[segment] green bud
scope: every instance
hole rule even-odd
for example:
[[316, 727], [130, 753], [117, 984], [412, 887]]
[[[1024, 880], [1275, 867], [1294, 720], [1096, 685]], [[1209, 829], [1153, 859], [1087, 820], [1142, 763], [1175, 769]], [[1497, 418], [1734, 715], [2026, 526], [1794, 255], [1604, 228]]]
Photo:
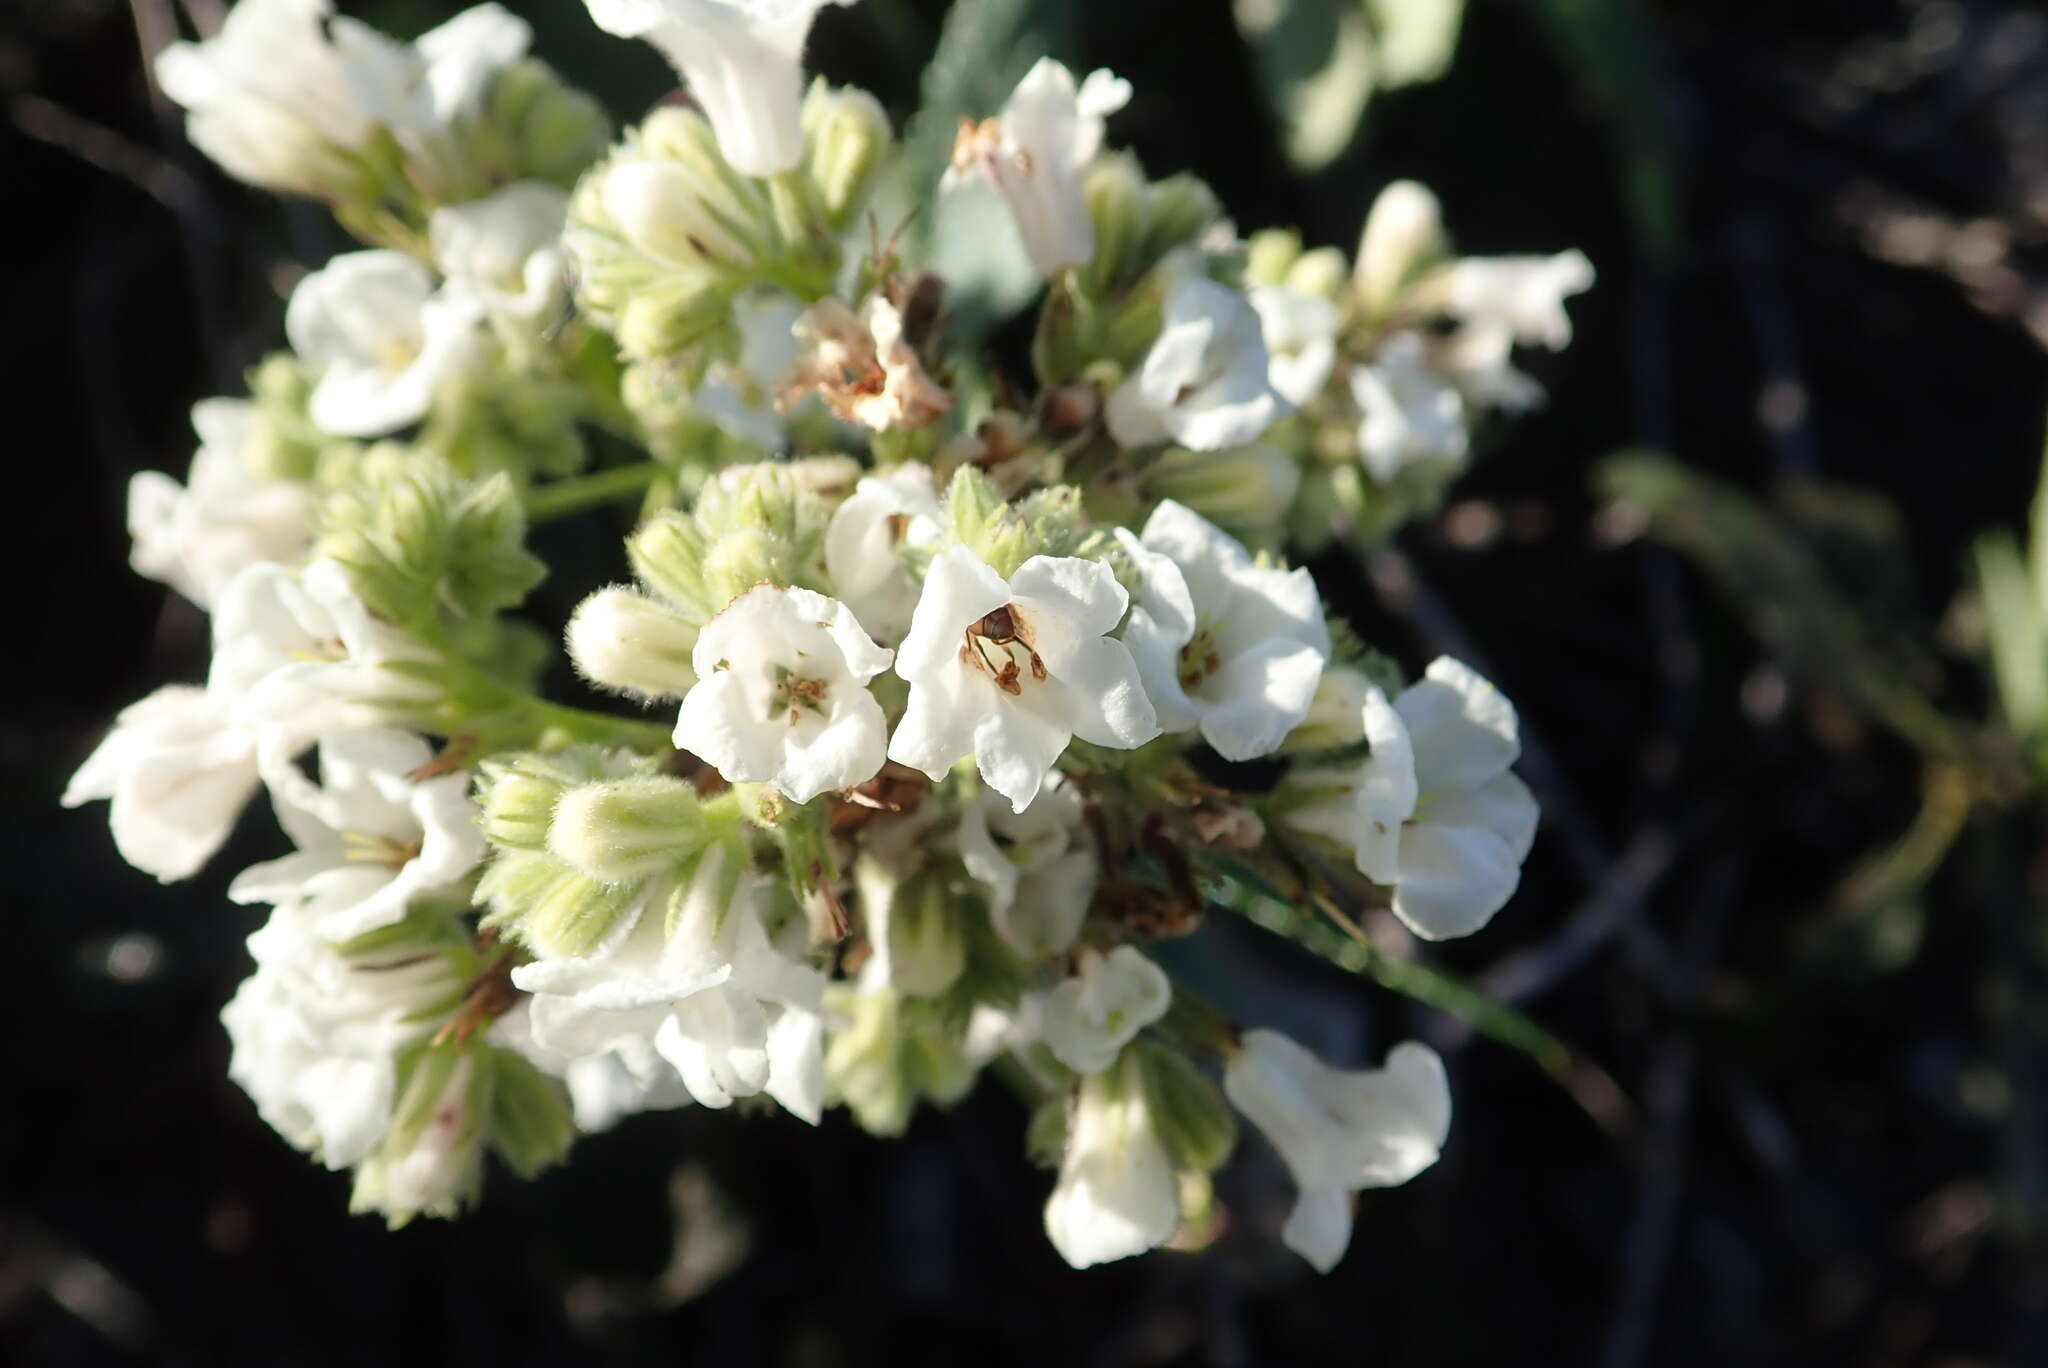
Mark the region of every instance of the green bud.
[[1287, 283], [1289, 270], [1304, 252], [1299, 233], [1292, 229], [1270, 228], [1253, 233], [1247, 240], [1246, 248], [1245, 281], [1248, 286], [1280, 286]]
[[1328, 299], [1334, 302], [1341, 300], [1349, 275], [1349, 267], [1342, 253], [1335, 248], [1323, 247], [1306, 252], [1293, 262], [1283, 283], [1294, 292]]
[[587, 403], [583, 389], [570, 382], [495, 366], [488, 371], [451, 380], [438, 396], [419, 437], [419, 449], [442, 459], [455, 471], [471, 478], [505, 471], [522, 479], [538, 473], [558, 477], [576, 473], [588, 456], [578, 425]]
[[577, 1135], [569, 1102], [560, 1084], [540, 1072], [529, 1060], [509, 1049], [491, 1049], [487, 1054], [492, 1079], [487, 1133], [490, 1146], [520, 1178], [530, 1179], [565, 1158]]
[[802, 116], [806, 147], [802, 174], [833, 231], [844, 231], [863, 207], [877, 167], [891, 149], [892, 135], [888, 119], [878, 102], [866, 92], [852, 88], [833, 89], [821, 79], [814, 81], [804, 100]]
[[927, 1098], [940, 1106], [950, 1106], [970, 1089], [976, 1072], [963, 1047], [964, 1022], [931, 999], [910, 999], [886, 988], [859, 994], [844, 985], [828, 990], [827, 1008], [849, 1023], [830, 1040], [824, 1057], [827, 1083], [867, 1132], [884, 1137], [902, 1135], [918, 1101]]
[[518, 168], [517, 177], [548, 181], [567, 189], [602, 156], [611, 136], [610, 124], [597, 100], [567, 85], [544, 61], [525, 57], [506, 66], [493, 82], [486, 108], [486, 120], [512, 150], [511, 161]]
[[491, 844], [534, 852], [545, 848], [556, 805], [562, 795], [559, 786], [535, 777], [511, 773], [491, 784], [485, 794], [480, 825]]
[[1302, 484], [1300, 464], [1295, 457], [1273, 445], [1263, 443], [1205, 453], [1170, 448], [1144, 467], [1138, 479], [1150, 500], [1174, 499], [1243, 539], [1255, 542], [1272, 540], [1281, 528]]
[[1208, 1174], [1226, 1162], [1236, 1143], [1237, 1129], [1236, 1116], [1220, 1089], [1186, 1055], [1151, 1041], [1140, 1039], [1127, 1048], [1125, 1058], [1141, 1079], [1157, 1133], [1179, 1168]]
[[1057, 1171], [1062, 1164], [1069, 1134], [1069, 1108], [1067, 1098], [1063, 1094], [1043, 1101], [1033, 1110], [1027, 1124], [1025, 1143], [1027, 1157], [1036, 1167]]
[[660, 601], [630, 588], [610, 585], [586, 598], [571, 615], [565, 634], [569, 654], [579, 673], [595, 684], [642, 698], [679, 697], [696, 682], [692, 659], [700, 628]]
[[247, 374], [253, 411], [245, 439], [244, 458], [251, 475], [264, 480], [308, 481], [317, 473], [322, 452], [331, 447], [352, 447], [325, 435], [313, 424], [307, 411], [313, 382], [303, 363], [292, 353], [272, 353]]
[[563, 793], [556, 805], [547, 840], [548, 850], [593, 880], [609, 884], [643, 880], [659, 874], [674, 872], [684, 861], [702, 849], [705, 839], [700, 800], [690, 783], [664, 776], [650, 775], [578, 786]]
[[1418, 182], [1402, 180], [1387, 185], [1375, 202], [1364, 225], [1353, 275], [1354, 288], [1365, 317], [1378, 322], [1392, 314], [1406, 290], [1436, 266], [1448, 258], [1451, 248], [1443, 229], [1439, 204], [1434, 195]]

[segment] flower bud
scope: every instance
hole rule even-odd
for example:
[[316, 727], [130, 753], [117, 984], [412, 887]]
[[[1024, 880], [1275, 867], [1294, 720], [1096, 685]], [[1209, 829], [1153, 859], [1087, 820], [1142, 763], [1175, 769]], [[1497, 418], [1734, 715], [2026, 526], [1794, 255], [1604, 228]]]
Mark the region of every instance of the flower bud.
[[1254, 232], [1246, 242], [1245, 286], [1282, 286], [1288, 284], [1288, 271], [1304, 253], [1299, 233], [1291, 229], [1273, 228]]
[[934, 1000], [909, 998], [883, 985], [857, 993], [841, 988], [828, 998], [828, 1008], [836, 996], [838, 1010], [848, 1023], [829, 1041], [825, 1057], [827, 1083], [868, 1133], [885, 1138], [902, 1134], [919, 1099], [926, 1098], [947, 1107], [964, 1095], [972, 1083], [976, 1072], [964, 1049], [958, 1024]]
[[311, 422], [308, 412], [313, 383], [303, 363], [289, 352], [270, 354], [247, 374], [254, 411], [245, 438], [243, 456], [251, 475], [261, 479], [304, 481], [314, 476], [322, 449], [335, 444]]
[[553, 70], [537, 59], [524, 58], [507, 65], [493, 81], [487, 105], [487, 120], [513, 148], [512, 161], [523, 178], [543, 180], [568, 188], [602, 156], [612, 132], [601, 106], [590, 96], [565, 84]]
[[479, 1070], [471, 1046], [444, 1044], [428, 1046], [412, 1063], [384, 1144], [358, 1168], [349, 1210], [382, 1213], [395, 1230], [419, 1215], [451, 1216], [476, 1198], [481, 1185], [482, 1140], [489, 1087], [488, 1070]]
[[1139, 479], [1148, 498], [1174, 500], [1248, 541], [1269, 540], [1281, 526], [1300, 489], [1302, 478], [1299, 462], [1289, 453], [1264, 442], [1211, 452], [1168, 449], [1143, 468]]
[[1183, 1053], [1149, 1041], [1139, 1041], [1130, 1050], [1144, 1086], [1156, 1129], [1178, 1169], [1211, 1173], [1226, 1161], [1236, 1145], [1237, 1119], [1221, 1090]]
[[967, 957], [958, 904], [935, 869], [918, 869], [903, 877], [879, 859], [865, 855], [854, 864], [854, 879], [876, 954], [887, 967], [887, 981], [899, 992], [914, 997], [936, 997], [946, 992], [960, 978]]
[[832, 230], [841, 231], [851, 222], [864, 204], [877, 166], [891, 148], [892, 134], [886, 114], [873, 96], [854, 88], [833, 89], [821, 79], [813, 83], [802, 107], [806, 150], [803, 172]]
[[1334, 248], [1322, 247], [1301, 254], [1290, 266], [1282, 283], [1285, 287], [1298, 293], [1335, 301], [1341, 299], [1350, 271], [1342, 253]]
[[1448, 254], [1450, 247], [1442, 226], [1440, 207], [1434, 194], [1416, 181], [1401, 180], [1388, 184], [1374, 203], [1363, 229], [1353, 277], [1366, 317], [1381, 320], [1391, 312], [1403, 291]]
[[508, 1049], [492, 1049], [488, 1057], [492, 1075], [488, 1124], [489, 1145], [521, 1178], [531, 1178], [565, 1158], [576, 1137], [576, 1125], [562, 1087], [535, 1068], [526, 1058]]
[[697, 681], [690, 659], [699, 629], [669, 607], [636, 590], [615, 585], [600, 590], [584, 600], [571, 616], [566, 629], [567, 650], [578, 672], [599, 686], [644, 698], [679, 697]]
[[1295, 755], [1319, 751], [1340, 749], [1361, 743], [1365, 736], [1362, 719], [1366, 696], [1375, 683], [1360, 671], [1343, 665], [1330, 665], [1323, 672], [1305, 720], [1286, 736], [1279, 753]]
[[701, 804], [694, 789], [682, 780], [652, 775], [579, 786], [561, 795], [547, 839], [548, 850], [594, 880], [610, 884], [639, 880], [672, 870], [704, 844]]
[[546, 847], [548, 833], [561, 792], [558, 786], [542, 779], [514, 773], [488, 784], [480, 824], [487, 839], [495, 845], [524, 850], [540, 850]]

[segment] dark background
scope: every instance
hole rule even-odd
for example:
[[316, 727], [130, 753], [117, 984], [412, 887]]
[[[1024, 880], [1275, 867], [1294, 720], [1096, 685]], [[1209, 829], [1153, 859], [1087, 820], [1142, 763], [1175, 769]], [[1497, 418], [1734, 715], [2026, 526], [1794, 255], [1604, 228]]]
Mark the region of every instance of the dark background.
[[[1813, 951], [1845, 871], [1904, 827], [1917, 805], [1915, 757], [1779, 667], [1677, 555], [1616, 536], [1588, 484], [1594, 462], [1619, 448], [1654, 446], [1754, 489], [1806, 474], [1868, 487], [1896, 501], [1901, 531], [1870, 586], [1931, 638], [1981, 528], [2020, 521], [2040, 460], [2048, 319], [2048, 20], [2030, 4], [1472, 0], [1457, 62], [1445, 81], [1378, 99], [1352, 152], [1312, 180], [1289, 174], [1223, 0], [1129, 0], [1087, 7], [1069, 62], [1128, 75], [1139, 96], [1111, 128], [1154, 172], [1197, 171], [1246, 229], [1285, 222], [1348, 250], [1373, 193], [1401, 174], [1431, 183], [1467, 252], [1586, 250], [1601, 272], [1568, 353], [1535, 360], [1552, 405], [1495, 433], [1445, 518], [1410, 530], [1373, 581], [1336, 558], [1316, 565], [1332, 596], [1412, 668], [1448, 648], [1481, 662], [1521, 705], [1547, 821], [1516, 902], [1440, 962], [1526, 991], [1524, 1006], [1617, 1080], [1628, 1104], [1587, 1110], [1526, 1060], [1221, 914], [1210, 929], [1281, 1023], [1356, 1059], [1416, 1033], [1448, 1049], [1458, 1113], [1444, 1161], [1404, 1189], [1364, 1196], [1350, 1256], [1321, 1279], [1270, 1238], [1289, 1194], [1274, 1160], [1254, 1145], [1220, 1179], [1237, 1220], [1203, 1255], [1162, 1254], [1082, 1274], [1062, 1266], [1039, 1229], [1048, 1178], [1023, 1160], [1019, 1109], [992, 1084], [894, 1144], [870, 1141], [835, 1113], [815, 1132], [782, 1116], [685, 1112], [632, 1120], [530, 1187], [495, 1174], [480, 1212], [394, 1234], [345, 1213], [346, 1185], [284, 1146], [228, 1081], [218, 1016], [259, 913], [225, 903], [225, 881], [274, 842], [259, 813], [202, 878], [164, 890], [117, 861], [99, 807], [65, 814], [54, 799], [120, 704], [204, 669], [204, 619], [125, 567], [124, 483], [139, 467], [184, 468], [187, 408], [281, 340], [279, 290], [342, 242], [317, 211], [244, 192], [198, 162], [148, 101], [134, 22], [163, 23], [168, 4], [11, 0], [0, 12], [0, 279], [7, 302], [0, 357], [14, 429], [0, 463], [9, 636], [0, 692], [0, 1360], [33, 1364], [1298, 1364], [2048, 1364], [2043, 989], [2025, 965], [2047, 926], [2022, 878], [2038, 837], [2008, 821], [1968, 832], [1918, 904], [1912, 945], [1883, 961]], [[907, 113], [944, 4], [874, 2], [820, 22], [812, 60]], [[567, 0], [530, 10], [539, 52], [629, 116], [669, 84], [652, 52], [601, 37]], [[346, 6], [412, 34], [454, 5]], [[1980, 676], [1953, 664], [1943, 704], [1982, 713]], [[740, 1228], [751, 1256], [706, 1288], [700, 1273]]]

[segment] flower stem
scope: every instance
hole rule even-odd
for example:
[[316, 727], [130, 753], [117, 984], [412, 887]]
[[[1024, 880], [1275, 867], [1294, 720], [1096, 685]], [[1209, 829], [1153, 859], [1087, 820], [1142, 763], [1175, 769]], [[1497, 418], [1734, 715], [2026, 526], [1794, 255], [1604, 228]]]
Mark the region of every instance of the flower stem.
[[530, 524], [549, 521], [636, 496], [665, 474], [666, 468], [659, 461], [649, 460], [615, 467], [586, 475], [559, 480], [537, 487], [528, 493], [525, 505]]

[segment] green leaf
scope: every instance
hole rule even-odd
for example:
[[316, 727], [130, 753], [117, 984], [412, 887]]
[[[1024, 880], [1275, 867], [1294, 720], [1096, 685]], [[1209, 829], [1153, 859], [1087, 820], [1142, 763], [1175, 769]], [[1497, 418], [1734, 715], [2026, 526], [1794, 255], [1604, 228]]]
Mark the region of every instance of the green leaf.
[[2027, 565], [2011, 536], [2001, 533], [1984, 537], [1974, 549], [1993, 672], [2004, 714], [2015, 730], [2023, 735], [2038, 734], [2048, 722], [2048, 637]]

